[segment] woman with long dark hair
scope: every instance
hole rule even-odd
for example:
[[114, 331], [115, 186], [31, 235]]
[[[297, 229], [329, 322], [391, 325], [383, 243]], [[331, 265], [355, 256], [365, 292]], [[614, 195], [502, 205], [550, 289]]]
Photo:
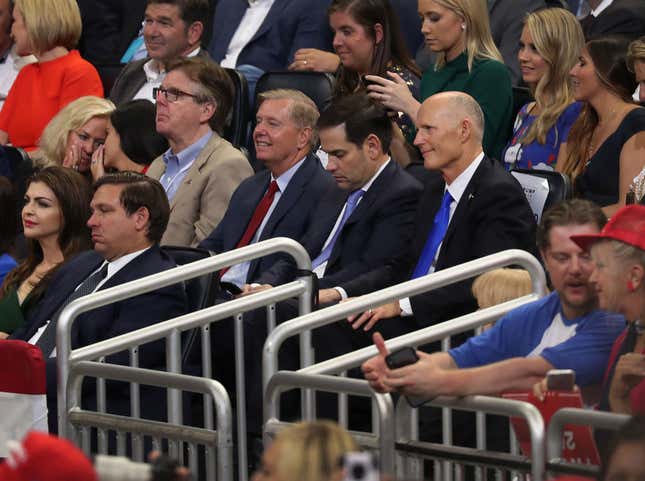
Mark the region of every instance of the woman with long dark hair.
[[90, 214], [91, 189], [85, 178], [73, 170], [57, 166], [41, 169], [28, 180], [25, 204], [22, 210], [22, 222], [28, 249], [28, 257], [7, 275], [0, 289], [0, 332], [8, 334], [23, 324], [29, 310], [34, 307], [44, 294], [49, 285], [49, 281], [56, 270], [64, 261], [85, 250], [91, 248], [89, 232], [86, 223]]

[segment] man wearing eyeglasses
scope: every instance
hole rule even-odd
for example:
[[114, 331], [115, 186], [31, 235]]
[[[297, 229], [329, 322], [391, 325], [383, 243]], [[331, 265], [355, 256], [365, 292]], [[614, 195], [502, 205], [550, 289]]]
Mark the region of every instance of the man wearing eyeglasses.
[[208, 0], [148, 0], [144, 17], [142, 32], [148, 58], [132, 62], [126, 65], [118, 76], [110, 93], [110, 99], [118, 105], [133, 99], [146, 99], [154, 102], [153, 89], [159, 87], [167, 73], [167, 63], [177, 58], [199, 56], [209, 58], [207, 51], [201, 49], [202, 37], [209, 13]]
[[178, 59], [168, 65], [167, 74], [159, 88], [154, 90], [157, 103], [156, 126], [158, 132], [169, 140], [170, 149], [152, 163], [147, 172], [149, 176], [159, 180], [167, 193], [171, 208], [169, 224], [161, 242], [166, 245], [195, 246], [210, 234], [223, 217], [233, 192], [244, 179], [252, 175], [253, 171], [245, 156], [220, 136], [221, 131], [232, 105], [233, 85], [227, 73], [215, 63], [203, 58], [194, 57]]

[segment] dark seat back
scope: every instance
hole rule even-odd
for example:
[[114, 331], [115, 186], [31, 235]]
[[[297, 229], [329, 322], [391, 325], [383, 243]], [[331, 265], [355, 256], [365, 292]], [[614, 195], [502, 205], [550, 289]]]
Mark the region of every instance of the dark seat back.
[[267, 72], [260, 77], [257, 82], [255, 92], [254, 113], [257, 108], [259, 94], [266, 91], [276, 89], [292, 89], [301, 91], [312, 99], [321, 112], [327, 108], [331, 102], [332, 94], [335, 82], [334, 76], [329, 73], [307, 72], [294, 72], [287, 71], [283, 72]]
[[[213, 272], [185, 281], [185, 286], [188, 304], [188, 313], [197, 311], [213, 305], [215, 297], [215, 285], [217, 272]], [[204, 249], [178, 246], [162, 246], [161, 250], [168, 255], [179, 265], [183, 265], [203, 259], [207, 258], [211, 255], [209, 251]], [[189, 357], [196, 339], [199, 334], [199, 329], [194, 329], [187, 332], [183, 340], [182, 357], [184, 364]]]
[[109, 97], [112, 88], [118, 76], [122, 70], [126, 65], [119, 63], [117, 64], [100, 64], [94, 65], [98, 73], [102, 83], [105, 97]]
[[[572, 197], [572, 189], [570, 180], [568, 176], [562, 173], [554, 171], [523, 169], [512, 169], [511, 174], [519, 181], [523, 188], [537, 221], [541, 218], [542, 213], [552, 206]], [[542, 207], [540, 199], [544, 197], [546, 193], [546, 198]], [[544, 192], [543, 186], [548, 190]]]
[[234, 90], [233, 104], [223, 132], [223, 137], [236, 147], [240, 147], [245, 145], [247, 136], [249, 119], [249, 91], [247, 81], [243, 74], [234, 69], [226, 68], [225, 70], [233, 82]]
[[17, 199], [22, 199], [26, 191], [26, 185], [27, 181], [32, 174], [34, 170], [33, 162], [27, 153], [22, 148], [9, 146], [1, 146], [3, 163], [5, 164], [6, 174], [11, 181], [14, 187], [14, 192]]

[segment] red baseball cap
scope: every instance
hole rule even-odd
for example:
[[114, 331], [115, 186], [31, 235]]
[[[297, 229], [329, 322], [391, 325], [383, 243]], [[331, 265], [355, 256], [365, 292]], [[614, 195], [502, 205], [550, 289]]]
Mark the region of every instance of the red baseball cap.
[[591, 235], [579, 235], [571, 236], [571, 240], [576, 243], [579, 247], [586, 251], [597, 241], [605, 239], [611, 239], [620, 241], [645, 251], [645, 205], [629, 205], [622, 208], [615, 213], [603, 228], [599, 234]]
[[92, 464], [82, 451], [69, 441], [41, 432], [31, 431], [22, 442], [0, 466], [0, 480], [5, 481], [97, 481], [98, 479]]

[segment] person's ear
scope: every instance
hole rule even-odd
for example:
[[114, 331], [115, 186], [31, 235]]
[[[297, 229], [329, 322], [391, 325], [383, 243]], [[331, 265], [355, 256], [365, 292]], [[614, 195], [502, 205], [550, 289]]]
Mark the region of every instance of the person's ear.
[[193, 46], [199, 44], [204, 30], [204, 24], [200, 21], [194, 21], [186, 30], [186, 35], [189, 45]]
[[458, 129], [459, 137], [462, 144], [467, 143], [472, 136], [473, 126], [471, 121], [467, 118], [460, 120]]
[[310, 143], [313, 132], [311, 127], [305, 127], [300, 129], [297, 136], [297, 147], [299, 150], [307, 147]]
[[366, 138], [363, 143], [363, 150], [370, 160], [374, 160], [378, 158], [382, 153], [382, 145], [380, 140], [376, 134], [370, 133]]
[[628, 276], [629, 282], [633, 289], [633, 291], [637, 291], [642, 287], [645, 280], [645, 267], [638, 263], [634, 263], [630, 268]]
[[214, 100], [209, 100], [200, 104], [201, 110], [200, 120], [204, 123], [208, 122], [216, 113], [217, 109], [217, 102]]
[[375, 45], [376, 44], [380, 44], [383, 40], [384, 36], [384, 32], [383, 27], [380, 23], [376, 23], [373, 28], [374, 28]]
[[149, 225], [150, 218], [150, 214], [147, 208], [142, 206], [133, 213], [132, 216], [134, 219], [135, 225], [135, 229], [138, 231], [148, 230], [147, 229]]

